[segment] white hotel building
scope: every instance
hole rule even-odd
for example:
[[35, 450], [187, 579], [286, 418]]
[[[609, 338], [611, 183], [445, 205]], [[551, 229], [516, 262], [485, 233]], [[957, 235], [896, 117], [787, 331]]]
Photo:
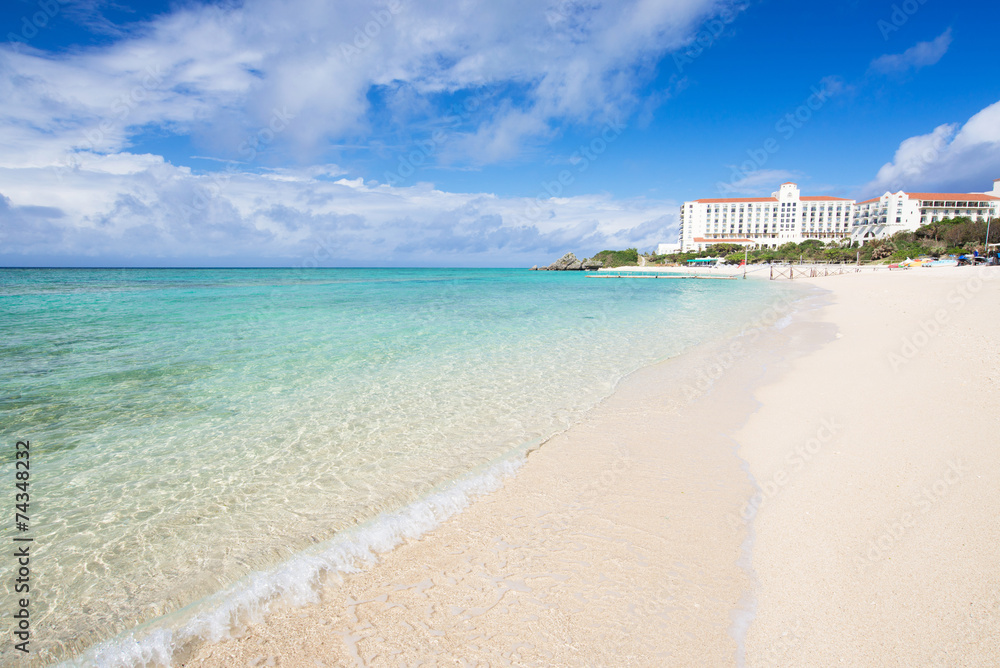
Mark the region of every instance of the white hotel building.
[[741, 198], [701, 199], [683, 202], [680, 212], [679, 242], [682, 252], [701, 251], [714, 244], [726, 243], [775, 248], [789, 242], [799, 243], [808, 239], [818, 239], [825, 242], [845, 240], [863, 242], [905, 231], [915, 230], [921, 225], [953, 217], [965, 217], [982, 221], [1000, 218], [1000, 179], [996, 179], [992, 193], [886, 193], [881, 197], [855, 204], [855, 200], [825, 196], [801, 196], [796, 184], [789, 182], [781, 185], [778, 192], [767, 198]]
[[992, 193], [907, 193], [902, 191], [895, 193], [886, 193], [880, 197], [858, 203], [855, 209], [852, 238], [862, 242], [891, 235], [901, 231], [913, 231], [922, 225], [940, 221], [947, 218], [964, 217], [983, 222], [1000, 217], [1000, 179], [996, 179]]
[[806, 239], [838, 240], [851, 236], [854, 200], [825, 196], [801, 196], [796, 184], [789, 182], [781, 185], [777, 192], [766, 198], [739, 198], [701, 199], [685, 202], [681, 208], [679, 239], [682, 251], [701, 251], [713, 244], [730, 243], [774, 248], [789, 242], [798, 243]]

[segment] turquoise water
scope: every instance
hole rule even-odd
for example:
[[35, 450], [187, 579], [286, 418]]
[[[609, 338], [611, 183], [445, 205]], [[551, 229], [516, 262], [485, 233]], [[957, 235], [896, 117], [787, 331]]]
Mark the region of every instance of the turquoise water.
[[[732, 334], [775, 298], [778, 285], [755, 281], [595, 279], [582, 274], [509, 270], [350, 269], [94, 270], [0, 269], [0, 352], [4, 378], [0, 422], [10, 452], [16, 439], [31, 441], [32, 630], [34, 663], [42, 665], [79, 656], [78, 663], [130, 663], [138, 656], [168, 658], [185, 623], [188, 635], [218, 636], [267, 596], [310, 589], [318, 569], [349, 570], [356, 556], [432, 525], [441, 504], [460, 507], [476, 476], [489, 478], [522, 458], [524, 449], [565, 428], [601, 399], [629, 372], [705, 340]], [[13, 482], [12, 455], [3, 457], [2, 480]], [[3, 663], [15, 661], [9, 641], [0, 650]], [[0, 560], [4, 581], [11, 579], [12, 559]], [[14, 605], [7, 589], [0, 609], [6, 614]], [[9, 544], [15, 530], [5, 524], [1, 538]]]

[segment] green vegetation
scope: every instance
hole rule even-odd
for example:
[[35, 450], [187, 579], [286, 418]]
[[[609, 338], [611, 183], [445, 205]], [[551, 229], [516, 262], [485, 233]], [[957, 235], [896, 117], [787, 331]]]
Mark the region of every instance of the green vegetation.
[[[975, 222], [968, 218], [953, 218], [922, 226], [914, 232], [900, 232], [888, 238], [870, 241], [861, 246], [848, 240], [824, 242], [819, 240], [807, 240], [800, 243], [787, 243], [775, 249], [750, 250], [747, 255], [748, 263], [822, 262], [835, 263], [855, 263], [859, 258], [863, 262], [896, 262], [912, 258], [970, 253], [977, 248], [982, 254], [987, 228], [986, 222]], [[744, 248], [737, 244], [716, 244], [701, 252], [651, 256], [649, 260], [657, 264], [677, 263], [685, 264], [688, 260], [703, 257], [724, 257], [727, 264], [738, 264], [744, 260]], [[990, 243], [1000, 243], [1000, 220], [990, 226]]]
[[612, 268], [626, 266], [636, 266], [638, 263], [638, 250], [635, 248], [618, 251], [608, 250], [604, 250], [594, 255], [591, 259], [602, 262], [604, 267], [608, 267]]

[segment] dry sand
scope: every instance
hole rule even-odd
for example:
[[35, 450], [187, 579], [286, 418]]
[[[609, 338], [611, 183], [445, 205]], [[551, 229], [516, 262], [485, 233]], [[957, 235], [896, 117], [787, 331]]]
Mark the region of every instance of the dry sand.
[[748, 635], [748, 665], [813, 666], [1000, 666], [1000, 287], [1000, 268], [936, 268], [817, 279], [816, 284], [833, 290], [835, 303], [823, 310], [823, 319], [838, 326], [838, 339], [814, 353], [796, 360], [780, 382], [754, 391], [762, 406], [735, 436], [757, 482], [764, 488], [763, 501], [754, 523], [757, 615]]
[[[278, 611], [232, 640], [199, 648], [186, 666], [383, 666], [450, 665], [463, 666], [721, 666], [742, 664], [751, 665], [997, 665], [1000, 660], [1000, 530], [997, 482], [1000, 478], [1000, 271], [962, 268], [836, 276], [813, 280], [813, 305], [779, 328], [745, 322], [745, 336], [722, 347], [708, 346], [636, 373], [583, 421], [533, 452], [517, 476], [438, 529], [385, 555], [375, 568], [327, 584], [321, 605]], [[761, 315], [765, 323], [777, 321], [782, 305]]]

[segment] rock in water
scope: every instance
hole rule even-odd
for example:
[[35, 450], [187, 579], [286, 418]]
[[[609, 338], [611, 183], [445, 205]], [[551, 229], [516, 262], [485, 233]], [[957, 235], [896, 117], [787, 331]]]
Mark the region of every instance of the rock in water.
[[595, 270], [599, 269], [603, 267], [603, 262], [591, 259], [582, 262], [582, 270]]
[[[571, 252], [566, 254], [547, 268], [550, 270], [565, 270], [570, 269], [572, 264], [580, 265], [579, 261], [574, 254]], [[576, 266], [575, 269], [580, 269], [580, 266]]]

